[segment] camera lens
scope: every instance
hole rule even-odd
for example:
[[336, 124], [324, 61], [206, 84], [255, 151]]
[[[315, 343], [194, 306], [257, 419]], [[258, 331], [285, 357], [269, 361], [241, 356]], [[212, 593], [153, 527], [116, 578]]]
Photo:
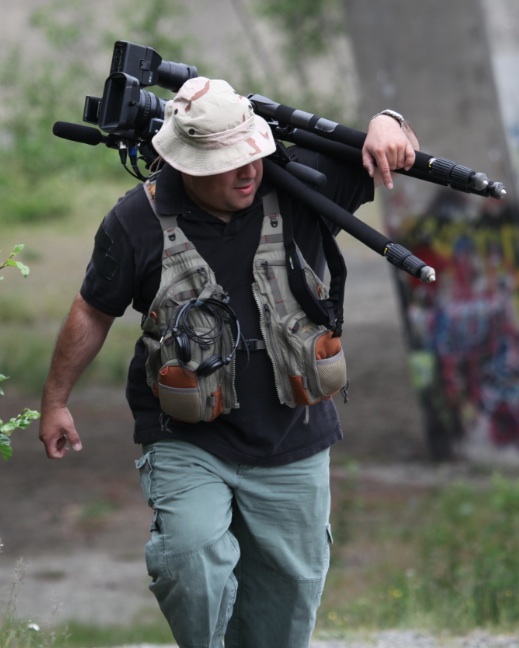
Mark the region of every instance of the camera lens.
[[147, 91], [141, 90], [138, 79], [123, 73], [113, 73], [107, 80], [100, 109], [99, 126], [105, 131], [118, 134], [132, 132], [132, 136], [136, 138], [150, 136], [151, 123], [156, 119], [163, 120], [166, 101]]
[[137, 115], [134, 126], [137, 130], [142, 126], [146, 127], [149, 122], [154, 118], [163, 119], [166, 101], [147, 91], [141, 89], [140, 94], [140, 103], [138, 107]]

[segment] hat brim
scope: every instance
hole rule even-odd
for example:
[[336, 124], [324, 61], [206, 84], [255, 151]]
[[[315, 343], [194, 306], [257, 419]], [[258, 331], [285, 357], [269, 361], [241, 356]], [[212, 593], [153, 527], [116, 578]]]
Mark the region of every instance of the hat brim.
[[255, 129], [253, 133], [238, 143], [209, 150], [196, 148], [189, 143], [176, 136], [170, 129], [162, 129], [154, 136], [152, 143], [158, 154], [172, 167], [184, 173], [194, 176], [204, 176], [220, 174], [239, 168], [274, 153], [276, 149], [276, 143], [267, 122], [260, 116], [254, 114]]

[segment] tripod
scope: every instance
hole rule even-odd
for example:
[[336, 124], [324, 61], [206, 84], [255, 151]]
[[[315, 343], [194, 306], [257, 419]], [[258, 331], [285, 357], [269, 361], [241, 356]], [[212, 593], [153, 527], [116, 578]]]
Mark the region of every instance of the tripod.
[[[404, 247], [391, 241], [385, 236], [310, 187], [305, 181], [320, 185], [324, 179], [308, 168], [291, 161], [280, 144], [276, 153], [264, 160], [265, 177], [274, 185], [303, 200], [317, 211], [379, 254], [385, 257], [390, 263], [427, 283], [435, 281], [435, 271]], [[312, 114], [277, 103], [263, 96], [253, 94], [248, 97], [257, 113], [268, 122], [276, 139], [291, 142], [337, 158], [356, 156], [361, 164], [361, 150], [366, 137], [365, 133]], [[489, 180], [486, 175], [447, 159], [434, 157], [417, 150], [415, 162], [410, 171], [396, 170], [401, 174], [482, 196], [500, 199], [506, 197], [506, 190], [502, 183]]]

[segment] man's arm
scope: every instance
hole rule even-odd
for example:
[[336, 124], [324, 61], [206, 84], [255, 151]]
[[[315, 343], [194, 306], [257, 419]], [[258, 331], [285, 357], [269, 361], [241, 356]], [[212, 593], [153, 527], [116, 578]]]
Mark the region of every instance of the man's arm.
[[363, 164], [369, 175], [373, 177], [376, 185], [382, 183], [389, 189], [393, 189], [392, 171], [399, 169], [409, 170], [413, 166], [415, 159], [415, 151], [419, 149], [419, 142], [408, 122], [404, 121], [402, 125], [393, 117], [386, 114], [379, 114], [372, 119], [369, 125], [365, 142], [362, 151]]
[[39, 438], [44, 444], [48, 458], [63, 458], [68, 450], [68, 444], [75, 451], [81, 450], [82, 444], [67, 406], [68, 398], [73, 387], [83, 372], [100, 350], [115, 318], [107, 315], [88, 304], [79, 294], [75, 299], [68, 315], [60, 331], [53, 354], [49, 373], [43, 393], [39, 431]]

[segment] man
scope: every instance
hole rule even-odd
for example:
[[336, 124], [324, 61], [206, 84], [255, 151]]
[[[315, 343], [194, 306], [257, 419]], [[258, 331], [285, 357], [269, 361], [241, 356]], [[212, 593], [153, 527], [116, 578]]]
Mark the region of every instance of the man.
[[[309, 645], [329, 560], [329, 448], [342, 437], [334, 402], [327, 398], [309, 406], [287, 406], [279, 396], [273, 376], [273, 361], [261, 343], [263, 335], [258, 308], [251, 286], [255, 280], [252, 267], [263, 229], [264, 201], [272, 190], [263, 179], [263, 158], [276, 150], [269, 125], [226, 82], [200, 77], [187, 81], [167, 107], [163, 126], [152, 142], [163, 163], [152, 188], [140, 184], [115, 205], [96, 233], [94, 251], [82, 286], [60, 331], [43, 395], [40, 435], [49, 458], [64, 458], [69, 447], [77, 451], [82, 445], [66, 402], [79, 376], [99, 351], [115, 318], [122, 315], [129, 304], [146, 316], [161, 284], [163, 235], [157, 216], [175, 218], [180, 231], [229, 297], [246, 344], [216, 365], [235, 363], [236, 402], [228, 412], [194, 423], [164, 415], [147, 373], [147, 347], [140, 338], [128, 373], [127, 397], [135, 419], [134, 441], [144, 447], [138, 465], [144, 494], [154, 512], [146, 559], [152, 589], [180, 647], [235, 648], [303, 648]], [[391, 189], [391, 170], [412, 167], [417, 142], [409, 127], [391, 111], [371, 119], [362, 156], [364, 168], [354, 161], [334, 162], [314, 152], [291, 148], [291, 155], [327, 175], [325, 193], [351, 212], [373, 197], [373, 177], [379, 177]], [[324, 271], [318, 215], [295, 198], [278, 195], [281, 206], [292, 212], [294, 237], [304, 259], [319, 275]]]

